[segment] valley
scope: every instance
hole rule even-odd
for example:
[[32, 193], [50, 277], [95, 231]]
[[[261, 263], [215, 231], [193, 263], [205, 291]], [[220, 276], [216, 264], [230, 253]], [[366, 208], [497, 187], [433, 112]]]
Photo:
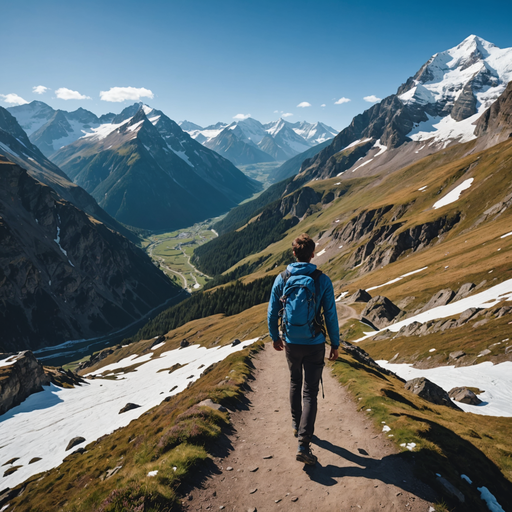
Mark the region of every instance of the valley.
[[173, 280], [178, 285], [190, 292], [200, 289], [207, 281], [209, 277], [197, 269], [191, 264], [190, 259], [195, 248], [211, 240], [216, 237], [215, 233], [209, 228], [209, 222], [205, 222], [196, 224], [192, 227], [168, 233], [153, 235], [143, 241], [142, 245], [148, 254]]

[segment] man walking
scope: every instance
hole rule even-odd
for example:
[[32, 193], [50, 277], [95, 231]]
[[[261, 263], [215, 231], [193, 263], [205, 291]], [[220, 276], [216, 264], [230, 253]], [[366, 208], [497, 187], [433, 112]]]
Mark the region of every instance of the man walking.
[[[293, 253], [297, 261], [289, 265], [285, 271], [276, 277], [272, 290], [268, 310], [268, 326], [274, 349], [278, 351], [285, 350], [291, 378], [290, 389], [290, 399], [293, 428], [300, 445], [295, 459], [309, 465], [315, 465], [318, 459], [311, 451], [310, 445], [313, 435], [317, 409], [317, 397], [324, 364], [325, 350], [325, 331], [322, 320], [324, 316], [331, 344], [329, 360], [336, 360], [338, 356], [339, 338], [339, 328], [332, 281], [309, 261], [314, 257], [315, 243], [307, 234], [302, 234], [293, 241]], [[281, 334], [278, 327], [279, 318], [282, 319]]]

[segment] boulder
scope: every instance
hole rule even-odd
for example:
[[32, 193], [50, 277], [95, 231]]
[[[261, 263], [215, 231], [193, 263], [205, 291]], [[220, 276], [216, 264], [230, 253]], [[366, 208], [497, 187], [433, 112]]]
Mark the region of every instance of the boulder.
[[180, 348], [184, 348], [188, 347], [190, 343], [188, 343], [190, 342], [184, 339], [180, 343]]
[[457, 292], [454, 298], [453, 297], [453, 301], [457, 301], [464, 298], [469, 295], [474, 288], [475, 288], [475, 284], [469, 282], [462, 285]]
[[206, 399], [199, 403], [198, 402], [198, 406], [205, 406], [217, 410], [221, 412], [226, 412], [227, 410], [225, 407], [219, 404], [214, 402], [210, 399]]
[[234, 340], [231, 344], [232, 347], [239, 345], [241, 343], [240, 338], [239, 340], [238, 338]]
[[450, 289], [443, 289], [436, 293], [432, 297], [429, 301], [420, 311], [426, 311], [432, 309], [436, 307], [445, 305], [452, 301], [455, 295], [455, 293]]
[[439, 405], [444, 405], [457, 410], [462, 410], [453, 403], [446, 391], [434, 383], [423, 377], [419, 377], [408, 381], [405, 384], [405, 388], [413, 393], [430, 402]]
[[366, 290], [362, 289], [358, 289], [349, 299], [349, 303], [360, 302], [366, 302], [370, 301], [372, 297], [371, 296]]
[[457, 387], [450, 390], [448, 394], [454, 400], [462, 403], [474, 405], [478, 405], [482, 403], [482, 402], [473, 391], [470, 390], [466, 387]]
[[399, 301], [397, 304], [398, 307], [403, 310], [403, 309], [407, 308], [407, 306], [413, 302], [416, 298], [415, 296], [407, 296]]
[[501, 307], [495, 314], [495, 318], [500, 318], [506, 314], [510, 313], [512, 311], [512, 307], [507, 306], [503, 306], [505, 307]]
[[30, 350], [14, 354], [0, 354], [0, 360], [4, 360], [4, 365], [0, 366], [0, 415], [3, 414], [13, 407], [17, 406], [33, 393], [38, 392], [43, 390], [42, 386], [50, 385], [50, 379], [45, 373], [43, 367]]
[[464, 351], [460, 350], [458, 351], [452, 352], [449, 354], [449, 358], [457, 360], [466, 355], [466, 354]]
[[462, 325], [468, 321], [473, 317], [480, 311], [481, 311], [481, 308], [477, 308], [473, 307], [462, 312], [457, 321], [457, 326], [461, 326]]
[[137, 408], [141, 407], [140, 405], [132, 403], [127, 403], [119, 412], [119, 414], [121, 414]]
[[67, 451], [81, 443], [85, 442], [85, 438], [83, 437], [78, 436], [70, 440], [65, 450], [66, 451]]
[[380, 329], [381, 329], [389, 325], [396, 316], [400, 313], [400, 309], [386, 297], [382, 296], [376, 296], [369, 301], [362, 313], [362, 320], [365, 320]]

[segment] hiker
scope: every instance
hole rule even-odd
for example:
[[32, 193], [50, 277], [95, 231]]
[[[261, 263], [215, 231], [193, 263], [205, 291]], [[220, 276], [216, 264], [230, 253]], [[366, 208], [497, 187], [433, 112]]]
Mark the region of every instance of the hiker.
[[[268, 310], [268, 326], [274, 349], [278, 351], [285, 350], [291, 378], [290, 387], [290, 399], [293, 429], [299, 443], [296, 460], [309, 465], [316, 465], [317, 458], [311, 451], [310, 444], [312, 440], [317, 410], [317, 397], [324, 365], [325, 349], [325, 330], [322, 317], [324, 317], [331, 344], [329, 360], [336, 360], [338, 356], [339, 338], [339, 328], [333, 288], [331, 280], [310, 262], [314, 255], [316, 243], [306, 234], [301, 234], [292, 244], [294, 257], [297, 261], [288, 265], [287, 269], [276, 277], [272, 290]], [[278, 327], [278, 320], [281, 319], [281, 334]]]

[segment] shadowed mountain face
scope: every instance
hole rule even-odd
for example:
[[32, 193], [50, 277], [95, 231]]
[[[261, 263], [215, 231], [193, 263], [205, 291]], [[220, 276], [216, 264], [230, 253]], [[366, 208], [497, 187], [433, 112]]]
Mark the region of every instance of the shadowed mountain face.
[[[137, 237], [100, 208], [94, 198], [83, 189], [72, 182], [62, 170], [43, 155], [37, 146], [32, 143], [14, 116], [10, 114], [8, 110], [0, 107], [0, 152], [10, 160], [28, 171], [30, 175], [53, 189], [64, 199], [69, 201], [82, 210], [133, 241], [137, 240]], [[24, 122], [30, 126], [38, 124], [39, 118], [35, 116]], [[47, 112], [46, 105], [40, 102], [32, 102], [39, 104], [37, 112], [42, 111], [42, 115]]]
[[60, 197], [55, 191], [32, 178], [25, 170], [1, 157], [0, 165], [0, 300], [3, 305], [0, 315], [1, 351], [9, 351], [53, 345], [72, 339], [90, 338], [125, 326], [136, 320], [180, 291], [163, 273], [154, 266], [147, 255], [122, 236], [112, 231]]
[[137, 103], [126, 109], [109, 124], [102, 125], [91, 133], [58, 151], [52, 158], [74, 181], [93, 195], [104, 209], [119, 221], [136, 227], [159, 230], [183, 227], [212, 216], [220, 215], [261, 188], [259, 184], [248, 178], [228, 161], [192, 139], [163, 113]]

